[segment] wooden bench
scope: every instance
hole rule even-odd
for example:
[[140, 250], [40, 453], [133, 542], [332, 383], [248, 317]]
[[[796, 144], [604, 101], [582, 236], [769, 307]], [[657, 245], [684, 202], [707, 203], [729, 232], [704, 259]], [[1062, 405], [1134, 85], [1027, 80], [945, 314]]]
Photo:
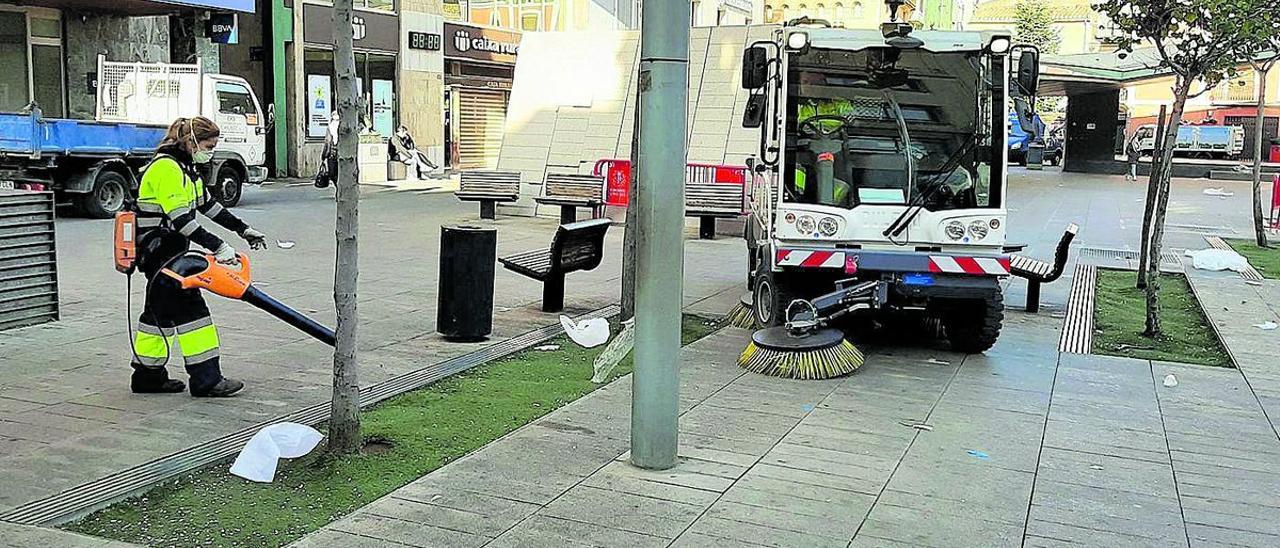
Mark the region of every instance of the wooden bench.
[[1030, 313], [1037, 313], [1039, 309], [1040, 291], [1041, 284], [1056, 281], [1063, 273], [1068, 257], [1069, 247], [1078, 230], [1078, 225], [1072, 223], [1067, 228], [1059, 242], [1055, 254], [1054, 262], [1050, 263], [1018, 255], [1011, 255], [1010, 270], [1011, 274], [1028, 280], [1028, 288], [1026, 300], [1026, 311]]
[[567, 174], [547, 173], [544, 183], [544, 195], [534, 199], [540, 204], [560, 206], [560, 224], [574, 223], [577, 219], [577, 208], [584, 207], [591, 209], [593, 218], [603, 217], [604, 177], [587, 174]]
[[455, 194], [458, 199], [465, 201], [480, 201], [480, 219], [496, 219], [496, 204], [500, 202], [514, 202], [519, 198], [521, 178], [519, 172], [502, 171], [465, 171], [461, 173], [459, 190]]
[[571, 272], [592, 270], [599, 266], [602, 260], [604, 236], [611, 223], [610, 219], [595, 219], [560, 225], [548, 249], [539, 249], [499, 258], [499, 262], [507, 269], [543, 283], [543, 312], [558, 312], [563, 309], [565, 275]]
[[701, 182], [686, 181], [685, 190], [685, 217], [699, 217], [699, 239], [714, 239], [717, 218], [736, 218], [744, 215], [744, 193], [745, 185], [729, 183]]

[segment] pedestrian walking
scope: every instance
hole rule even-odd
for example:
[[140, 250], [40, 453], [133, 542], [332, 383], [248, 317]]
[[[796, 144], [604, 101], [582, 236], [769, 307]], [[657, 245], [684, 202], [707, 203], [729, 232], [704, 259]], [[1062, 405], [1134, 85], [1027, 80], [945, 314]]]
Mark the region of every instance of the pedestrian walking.
[[1126, 174], [1126, 181], [1137, 182], [1137, 167], [1141, 157], [1141, 152], [1136, 134], [1133, 139], [1130, 139], [1126, 148], [1126, 153], [1128, 165], [1128, 170]]
[[131, 388], [135, 393], [176, 393], [187, 388], [182, 381], [169, 378], [166, 366], [170, 358], [171, 341], [178, 342], [190, 382], [190, 394], [199, 397], [229, 397], [243, 388], [243, 383], [223, 376], [220, 369], [218, 333], [199, 289], [184, 289], [176, 279], [161, 274], [161, 270], [188, 252], [192, 243], [211, 251], [218, 262], [233, 265], [237, 260], [235, 250], [219, 237], [202, 227], [196, 216], [197, 212], [241, 236], [253, 250], [266, 248], [266, 235], [251, 228], [210, 195], [199, 175], [197, 165], [208, 163], [221, 135], [218, 126], [207, 117], [178, 118], [170, 125], [152, 161], [144, 168], [137, 199], [137, 265], [146, 278], [145, 302], [134, 337]]
[[337, 135], [339, 124], [339, 114], [336, 110], [332, 112], [328, 125], [320, 165], [312, 184], [317, 188], [326, 188], [337, 181]]

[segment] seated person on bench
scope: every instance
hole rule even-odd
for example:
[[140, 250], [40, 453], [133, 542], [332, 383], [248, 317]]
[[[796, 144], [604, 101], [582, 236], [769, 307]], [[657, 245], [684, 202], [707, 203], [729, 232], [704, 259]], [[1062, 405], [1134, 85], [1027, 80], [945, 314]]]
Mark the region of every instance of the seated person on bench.
[[410, 167], [410, 174], [414, 175], [418, 180], [424, 180], [428, 178], [428, 173], [439, 168], [430, 161], [426, 154], [416, 148], [415, 144], [406, 127], [401, 124], [388, 143], [390, 156], [394, 159], [402, 162]]

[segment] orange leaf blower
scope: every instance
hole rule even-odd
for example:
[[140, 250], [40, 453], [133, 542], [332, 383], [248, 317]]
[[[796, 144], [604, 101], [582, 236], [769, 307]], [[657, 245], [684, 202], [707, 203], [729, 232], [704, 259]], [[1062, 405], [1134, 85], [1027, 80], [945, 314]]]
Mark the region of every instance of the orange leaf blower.
[[265, 311], [290, 325], [331, 346], [335, 345], [335, 335], [332, 330], [276, 300], [252, 285], [250, 264], [247, 256], [240, 252], [237, 265], [226, 265], [217, 262], [212, 255], [203, 255], [196, 253], [188, 253], [176, 259], [160, 272], [178, 281], [184, 289], [202, 289], [227, 298], [243, 301]]

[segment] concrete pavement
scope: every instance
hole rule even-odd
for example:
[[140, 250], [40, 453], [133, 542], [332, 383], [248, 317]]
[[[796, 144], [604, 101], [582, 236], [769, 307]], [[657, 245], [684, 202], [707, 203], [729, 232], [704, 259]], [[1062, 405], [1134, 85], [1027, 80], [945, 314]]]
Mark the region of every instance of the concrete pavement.
[[[207, 299], [221, 332], [223, 373], [245, 381], [248, 389], [239, 397], [216, 401], [195, 399], [185, 395], [135, 395], [128, 392], [129, 358], [124, 278], [110, 267], [110, 221], [60, 219], [57, 227], [63, 321], [0, 333], [0, 491], [0, 512], [330, 399], [331, 349], [250, 306], [209, 295]], [[460, 202], [451, 195], [413, 191], [367, 191], [361, 209], [360, 339], [361, 383], [367, 386], [478, 349], [486, 344], [447, 343], [434, 333], [440, 225], [476, 222], [478, 206]], [[302, 186], [274, 185], [249, 191], [235, 212], [274, 240], [294, 241], [295, 247], [252, 253], [255, 284], [280, 300], [332, 326], [333, 193]], [[740, 239], [687, 242], [686, 304], [710, 314], [721, 314], [737, 301], [745, 265]], [[541, 285], [499, 268], [496, 275], [494, 342], [556, 322], [556, 314], [540, 313]], [[566, 304], [570, 313], [596, 309], [618, 301], [622, 230], [614, 228], [607, 238], [604, 262], [597, 270], [568, 275]], [[499, 255], [548, 246], [555, 227], [554, 220], [502, 217], [497, 222]], [[133, 314], [140, 312], [143, 280], [137, 275], [134, 286]], [[174, 377], [185, 378], [179, 356], [169, 366]]]
[[[538, 539], [619, 539], [647, 543], [728, 544], [844, 541], [859, 546], [946, 545], [1009, 540], [1042, 546], [1095, 536], [1120, 544], [1174, 545], [1181, 526], [1183, 544], [1272, 539], [1264, 522], [1277, 516], [1256, 473], [1275, 467], [1276, 439], [1261, 405], [1241, 396], [1258, 377], [1237, 372], [1055, 354], [1060, 311], [1070, 284], [1066, 279], [1046, 287], [1042, 316], [1014, 315], [1000, 345], [986, 356], [965, 357], [918, 348], [880, 350], [869, 367], [848, 379], [810, 384], [743, 376], [732, 363], [746, 336], [730, 330], [686, 350], [682, 430], [686, 463], [677, 477], [631, 477], [619, 458], [626, 449], [627, 382], [615, 384], [421, 481], [429, 494], [401, 491], [389, 497], [430, 506], [386, 509], [376, 504], [320, 533], [370, 545], [386, 545], [375, 532], [403, 532], [415, 519], [433, 527], [392, 541], [421, 545], [530, 543]], [[211, 298], [215, 319], [223, 327], [227, 374], [246, 379], [251, 389], [241, 398], [213, 403], [180, 396], [136, 397], [128, 393], [123, 279], [108, 268], [109, 222], [69, 219], [58, 222], [64, 321], [0, 335], [0, 510], [19, 505], [325, 400], [330, 367], [327, 349], [243, 304]], [[362, 206], [362, 382], [372, 383], [479, 348], [446, 343], [433, 336], [439, 225], [476, 220], [476, 206], [414, 187], [370, 193]], [[1048, 257], [1067, 222], [1082, 224], [1078, 245], [1135, 249], [1143, 188], [1112, 178], [1014, 171], [1010, 197], [1011, 240], [1030, 243], [1028, 255]], [[297, 241], [297, 247], [255, 254], [255, 271], [266, 292], [331, 324], [332, 195], [303, 186], [251, 190], [237, 212], [274, 238]], [[1205, 231], [1231, 236], [1247, 231], [1247, 196], [1207, 197], [1200, 190], [1233, 183], [1175, 181], [1167, 239], [1171, 247], [1200, 248]], [[739, 240], [687, 241], [685, 304], [705, 313], [721, 313], [737, 300], [745, 264]], [[538, 286], [499, 269], [495, 340], [555, 321], [537, 310]], [[617, 301], [621, 230], [612, 231], [602, 268], [569, 276], [569, 307], [585, 311]], [[555, 223], [506, 217], [498, 220], [500, 254], [547, 245]], [[1169, 397], [1159, 382], [1167, 369], [1185, 380]], [[488, 472], [526, 469], [528, 479], [504, 483]], [[1021, 306], [1024, 284], [1009, 285], [1009, 306]], [[929, 424], [933, 430], [910, 429], [901, 422]], [[440, 522], [438, 506], [459, 521]], [[492, 518], [479, 527], [468, 512]], [[1165, 527], [1140, 528], [1151, 518]], [[623, 516], [602, 524], [596, 515]], [[1170, 522], [1175, 508], [1187, 521]]]
[[[299, 541], [294, 548], [337, 546], [877, 546], [1268, 546], [1280, 544], [1280, 509], [1273, 500], [1280, 443], [1238, 371], [1052, 352], [1058, 323], [1047, 317], [1014, 313], [1001, 344], [985, 355], [965, 356], [928, 348], [873, 349], [865, 366], [847, 378], [818, 382], [785, 381], [742, 372], [733, 362], [749, 333], [731, 328], [688, 347], [682, 355], [681, 461], [672, 471], [646, 472], [628, 465], [629, 379], [617, 382], [399, 490]], [[1178, 387], [1162, 386], [1166, 374], [1178, 375]]]

